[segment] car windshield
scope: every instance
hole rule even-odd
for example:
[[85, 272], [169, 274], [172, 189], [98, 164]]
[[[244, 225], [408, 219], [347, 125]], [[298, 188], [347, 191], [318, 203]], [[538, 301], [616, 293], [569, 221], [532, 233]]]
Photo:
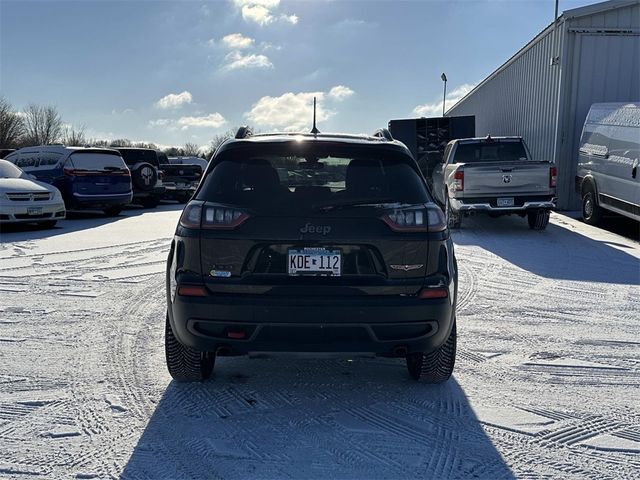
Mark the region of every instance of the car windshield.
[[495, 141], [493, 142], [471, 143], [461, 143], [457, 146], [454, 158], [454, 163], [468, 163], [498, 161], [508, 161], [527, 160], [527, 154], [523, 143], [518, 141]]
[[127, 168], [121, 156], [115, 153], [97, 152], [79, 152], [71, 155], [70, 159], [75, 169], [82, 170], [96, 171], [115, 170], [124, 170]]
[[20, 168], [9, 162], [4, 160], [0, 160], [0, 178], [28, 178], [26, 173], [21, 170]]
[[301, 153], [288, 151], [259, 153], [256, 148], [252, 151], [225, 153], [205, 180], [197, 199], [251, 208], [257, 211], [284, 214], [326, 208], [396, 203], [415, 204], [429, 202], [429, 197], [424, 183], [414, 167], [410, 157], [393, 152], [376, 152], [372, 150]]

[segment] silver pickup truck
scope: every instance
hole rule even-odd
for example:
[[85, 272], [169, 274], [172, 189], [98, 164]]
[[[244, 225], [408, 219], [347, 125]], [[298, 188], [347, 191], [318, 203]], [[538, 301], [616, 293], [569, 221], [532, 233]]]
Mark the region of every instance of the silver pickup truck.
[[488, 137], [482, 138], [457, 139], [449, 142], [444, 152], [443, 163], [435, 168], [432, 176], [434, 195], [446, 210], [450, 226], [454, 228], [460, 228], [462, 217], [481, 212], [494, 216], [513, 214], [527, 217], [530, 229], [541, 230], [545, 229], [549, 221], [550, 210], [555, 207], [556, 183], [556, 166], [548, 161], [532, 161], [527, 146], [521, 137]]

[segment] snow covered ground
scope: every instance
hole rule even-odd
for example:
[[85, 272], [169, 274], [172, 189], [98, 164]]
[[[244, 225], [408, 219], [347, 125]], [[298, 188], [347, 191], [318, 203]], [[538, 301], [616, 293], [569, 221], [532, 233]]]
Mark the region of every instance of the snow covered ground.
[[531, 232], [522, 218], [469, 219], [455, 237], [461, 274], [458, 322], [459, 352], [454, 379], [441, 386], [418, 385], [409, 379], [403, 361], [382, 359], [219, 359], [211, 382], [189, 385], [171, 383], [163, 358], [164, 295], [163, 272], [168, 245], [179, 215], [179, 206], [164, 206], [154, 211], [130, 210], [118, 219], [88, 218], [66, 220], [55, 230], [12, 231], [0, 233], [0, 478], [8, 478], [310, 478], [632, 478], [640, 472], [640, 244], [556, 214], [546, 232]]

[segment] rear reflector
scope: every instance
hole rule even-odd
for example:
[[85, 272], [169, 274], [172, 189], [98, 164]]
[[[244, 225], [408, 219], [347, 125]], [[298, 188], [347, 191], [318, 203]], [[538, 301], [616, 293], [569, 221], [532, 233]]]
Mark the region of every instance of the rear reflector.
[[208, 296], [204, 286], [179, 286], [178, 289], [178, 295], [182, 296], [201, 297]]
[[240, 330], [239, 331], [233, 330], [228, 330], [227, 332], [227, 336], [228, 338], [237, 339], [241, 339], [245, 338], [246, 335], [244, 331]]
[[448, 298], [448, 290], [445, 288], [426, 288], [422, 289], [418, 295], [418, 298], [425, 299], [431, 299]]

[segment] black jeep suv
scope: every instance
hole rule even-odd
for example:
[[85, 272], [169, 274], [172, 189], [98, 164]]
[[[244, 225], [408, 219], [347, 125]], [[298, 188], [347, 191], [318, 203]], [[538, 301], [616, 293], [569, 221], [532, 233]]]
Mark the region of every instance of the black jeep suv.
[[309, 134], [285, 134], [253, 135], [243, 127], [234, 138], [218, 147], [194, 196], [183, 211], [171, 247], [167, 267], [167, 312], [165, 340], [167, 366], [173, 378], [182, 382], [209, 378], [217, 355], [241, 355], [256, 352], [320, 352], [369, 353], [391, 357], [405, 357], [410, 375], [415, 379], [434, 384], [447, 380], [453, 371], [456, 349], [456, 324], [457, 264], [445, 217], [428, 192], [425, 181], [408, 149], [383, 129], [372, 136]]

